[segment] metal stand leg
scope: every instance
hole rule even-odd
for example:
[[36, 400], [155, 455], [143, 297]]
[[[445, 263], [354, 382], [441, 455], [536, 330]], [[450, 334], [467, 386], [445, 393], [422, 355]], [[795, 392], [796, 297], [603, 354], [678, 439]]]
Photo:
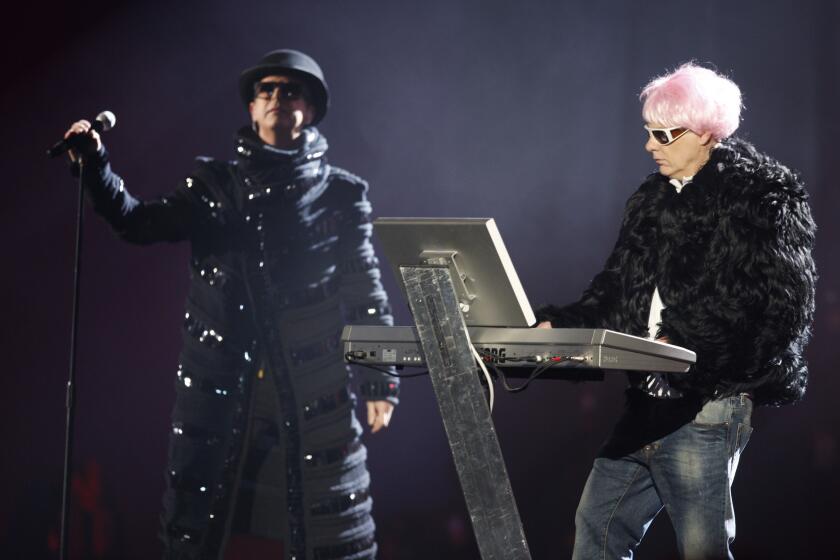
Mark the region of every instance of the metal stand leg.
[[480, 553], [484, 560], [527, 560], [531, 558], [494, 427], [481, 385], [475, 372], [476, 366], [468, 341], [466, 326], [462, 317], [449, 269], [445, 267], [430, 266], [426, 267], [401, 267], [401, 272], [454, 460], [472, 522]]
[[84, 189], [83, 185], [84, 159], [79, 159], [79, 166], [77, 216], [75, 246], [74, 284], [69, 367], [69, 373], [66, 388], [66, 402], [65, 449], [62, 488], [62, 504], [59, 553], [60, 560], [66, 560], [69, 556], [70, 505], [71, 499], [71, 478], [73, 455], [75, 408], [75, 386], [76, 356], [78, 343], [77, 336], [79, 321], [80, 280], [84, 207]]

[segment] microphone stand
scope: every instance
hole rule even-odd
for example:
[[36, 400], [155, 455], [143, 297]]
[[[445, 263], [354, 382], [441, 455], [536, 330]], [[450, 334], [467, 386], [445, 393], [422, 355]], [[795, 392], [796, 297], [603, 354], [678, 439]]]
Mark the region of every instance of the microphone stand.
[[69, 528], [71, 472], [75, 410], [75, 371], [79, 314], [80, 279], [84, 193], [83, 183], [84, 161], [80, 154], [78, 161], [79, 168], [78, 187], [78, 197], [75, 250], [74, 273], [74, 285], [71, 336], [70, 350], [69, 373], [66, 390], [66, 424], [62, 498], [61, 530], [60, 537], [60, 560], [68, 559], [68, 536]]

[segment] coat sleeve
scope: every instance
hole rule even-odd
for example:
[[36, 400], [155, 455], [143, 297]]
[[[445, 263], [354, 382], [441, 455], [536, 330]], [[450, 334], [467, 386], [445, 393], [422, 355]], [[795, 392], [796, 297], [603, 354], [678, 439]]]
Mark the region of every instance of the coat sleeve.
[[123, 179], [112, 170], [107, 151], [103, 148], [100, 152], [86, 158], [84, 166], [76, 169], [74, 173], [82, 173], [82, 180], [87, 196], [96, 212], [106, 220], [119, 237], [129, 242], [139, 244], [149, 244], [162, 241], [177, 242], [189, 237], [194, 219], [193, 205], [188, 190], [189, 180], [170, 193], [152, 200], [142, 201], [132, 196], [126, 188]]
[[746, 391], [762, 391], [773, 385], [783, 400], [797, 400], [804, 391], [807, 371], [801, 358], [801, 351], [809, 336], [814, 309], [816, 273], [812, 252], [816, 227], [812, 218], [806, 192], [793, 175], [788, 172], [786, 180], [768, 187], [752, 183], [741, 193], [727, 194], [706, 265], [709, 280], [699, 287], [695, 301], [686, 309], [665, 309], [662, 318], [662, 332], [674, 344], [694, 350], [697, 354], [697, 362], [692, 375], [685, 377], [689, 387], [715, 388], [715, 394], [730, 394]]
[[540, 307], [536, 312], [537, 322], [550, 321], [553, 328], [599, 328], [616, 329], [622, 322], [620, 317], [624, 295], [624, 289], [621, 270], [625, 267], [634, 265], [628, 247], [631, 236], [635, 234], [644, 195], [641, 189], [629, 198], [626, 204], [618, 239], [601, 272], [595, 276], [577, 301], [563, 306], [547, 305]]
[[[372, 209], [367, 197], [367, 184], [353, 176], [354, 182], [342, 182], [338, 187], [347, 189], [339, 235], [339, 251], [340, 295], [346, 324], [393, 326], [393, 319], [387, 295], [380, 281], [379, 263], [371, 243], [372, 225], [370, 218]], [[399, 379], [377, 370], [361, 367], [354, 367], [354, 375], [359, 381], [359, 388], [363, 397], [369, 400], [387, 400], [397, 405], [399, 390]]]

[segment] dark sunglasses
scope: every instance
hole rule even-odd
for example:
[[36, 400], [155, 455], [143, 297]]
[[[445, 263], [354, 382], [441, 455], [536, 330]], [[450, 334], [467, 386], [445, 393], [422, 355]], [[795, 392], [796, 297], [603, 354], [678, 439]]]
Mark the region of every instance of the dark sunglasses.
[[279, 99], [294, 100], [301, 99], [304, 95], [304, 87], [301, 83], [293, 82], [265, 81], [254, 83], [254, 89], [255, 97], [269, 98], [273, 97], [274, 93], [279, 90]]
[[689, 132], [689, 129], [684, 127], [658, 128], [654, 128], [646, 125], [644, 127], [655, 141], [662, 145], [668, 145], [672, 143], [688, 132]]

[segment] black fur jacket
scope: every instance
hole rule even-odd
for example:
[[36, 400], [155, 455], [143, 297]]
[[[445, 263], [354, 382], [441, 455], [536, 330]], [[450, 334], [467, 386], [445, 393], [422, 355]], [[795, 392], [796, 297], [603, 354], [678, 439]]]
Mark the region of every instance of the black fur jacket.
[[783, 165], [756, 150], [751, 144], [739, 139], [728, 139], [712, 152], [710, 159], [680, 194], [663, 174], [652, 174], [630, 198], [626, 206], [618, 240], [602, 272], [595, 277], [578, 302], [562, 307], [548, 305], [537, 312], [539, 321], [550, 320], [554, 327], [607, 328], [639, 336], [648, 336], [648, 318], [654, 287], [658, 288], [665, 307], [658, 335], [667, 337], [671, 343], [697, 352], [697, 361], [688, 375], [670, 376], [677, 387], [712, 399], [750, 391], [757, 404], [782, 405], [803, 398], [809, 373], [802, 353], [809, 337], [814, 308], [816, 272], [812, 254], [816, 227], [811, 216], [807, 193], [798, 177]]

